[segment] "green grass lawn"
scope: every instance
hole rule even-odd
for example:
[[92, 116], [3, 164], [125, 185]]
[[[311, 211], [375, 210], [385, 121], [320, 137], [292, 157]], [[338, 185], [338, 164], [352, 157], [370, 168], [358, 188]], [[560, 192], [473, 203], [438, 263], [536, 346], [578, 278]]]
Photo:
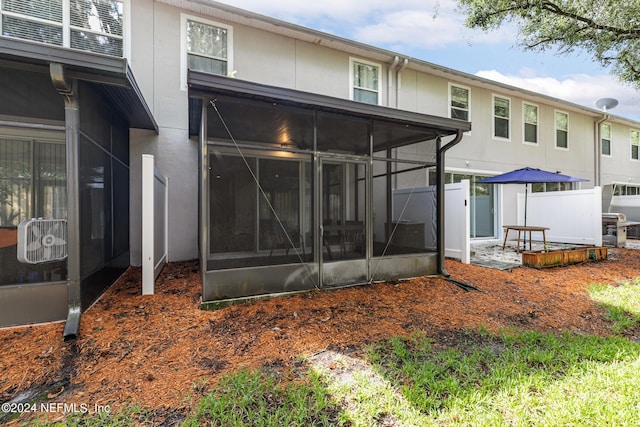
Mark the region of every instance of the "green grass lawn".
[[[640, 369], [640, 343], [628, 338], [629, 331], [637, 331], [640, 324], [640, 286], [635, 282], [614, 285], [593, 285], [590, 289], [592, 297], [605, 307], [608, 318], [612, 320], [612, 334], [608, 338], [567, 333], [507, 332], [495, 335], [483, 330], [451, 331], [445, 346], [422, 334], [406, 337], [390, 337], [369, 347], [364, 361], [335, 353], [305, 358], [308, 371], [244, 370], [227, 375], [196, 405], [196, 410], [183, 421], [186, 426], [212, 425], [217, 426], [360, 426], [383, 425], [450, 426], [635, 426], [640, 425], [640, 390], [638, 376]], [[71, 417], [65, 421], [69, 425], [144, 425], [149, 414], [139, 408], [131, 408], [123, 413]]]

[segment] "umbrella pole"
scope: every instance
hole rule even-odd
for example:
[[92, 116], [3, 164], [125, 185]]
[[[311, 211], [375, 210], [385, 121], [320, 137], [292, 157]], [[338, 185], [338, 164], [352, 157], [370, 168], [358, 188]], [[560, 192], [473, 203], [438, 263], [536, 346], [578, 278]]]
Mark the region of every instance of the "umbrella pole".
[[[525, 197], [524, 216], [524, 225], [526, 228], [527, 224], [527, 211], [528, 191], [528, 184], [525, 183]], [[526, 232], [525, 230], [524, 237], [524, 249], [526, 249]]]

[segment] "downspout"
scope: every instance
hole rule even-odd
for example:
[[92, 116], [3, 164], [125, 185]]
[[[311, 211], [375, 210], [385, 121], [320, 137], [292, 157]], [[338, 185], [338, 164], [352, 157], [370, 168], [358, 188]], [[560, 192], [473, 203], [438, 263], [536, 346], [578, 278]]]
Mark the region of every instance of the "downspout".
[[399, 100], [401, 85], [402, 80], [401, 79], [401, 75], [403, 70], [405, 69], [409, 62], [407, 58], [404, 58], [402, 63], [399, 67], [396, 72], [396, 90], [395, 103], [396, 103], [395, 107], [399, 109]]
[[610, 119], [610, 114], [604, 114], [602, 118], [601, 118], [595, 122], [595, 136], [594, 147], [595, 151], [594, 156], [594, 186], [601, 186], [601, 161], [602, 151], [601, 128], [601, 124], [605, 122]]
[[66, 79], [64, 67], [61, 63], [50, 63], [50, 76], [54, 87], [64, 99], [65, 113], [65, 136], [66, 158], [67, 192], [67, 281], [68, 297], [68, 314], [63, 335], [65, 342], [76, 338], [79, 330], [81, 310], [80, 271], [80, 242], [79, 176], [79, 108], [77, 96], [77, 84], [75, 80], [70, 82]]
[[394, 56], [393, 60], [389, 66], [388, 68], [387, 83], [387, 106], [391, 107], [391, 94], [392, 82], [393, 72], [397, 66], [399, 62], [399, 58], [398, 56]]
[[437, 232], [438, 272], [441, 276], [449, 277], [450, 275], [445, 268], [445, 229], [444, 225], [445, 213], [445, 152], [460, 142], [463, 137], [463, 131], [457, 130], [456, 137], [441, 148], [441, 138], [439, 135], [436, 140], [437, 146], [437, 162], [436, 167], [437, 183], [436, 181], [437, 189], [436, 193], [437, 195]]

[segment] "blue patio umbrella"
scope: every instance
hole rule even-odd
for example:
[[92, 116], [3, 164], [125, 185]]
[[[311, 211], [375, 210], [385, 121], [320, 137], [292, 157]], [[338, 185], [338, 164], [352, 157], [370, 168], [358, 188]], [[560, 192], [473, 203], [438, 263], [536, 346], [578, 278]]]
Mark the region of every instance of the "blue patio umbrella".
[[573, 182], [583, 182], [588, 180], [581, 178], [574, 177], [555, 172], [551, 172], [534, 168], [527, 167], [502, 174], [476, 181], [477, 183], [488, 184], [525, 184], [525, 199], [524, 226], [526, 226], [527, 216], [527, 204], [528, 188], [527, 184], [532, 183], [550, 183]]

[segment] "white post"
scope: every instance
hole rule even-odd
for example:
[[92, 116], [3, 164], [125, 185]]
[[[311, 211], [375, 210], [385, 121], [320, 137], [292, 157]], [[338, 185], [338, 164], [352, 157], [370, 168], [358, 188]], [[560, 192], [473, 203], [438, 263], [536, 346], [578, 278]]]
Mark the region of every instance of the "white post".
[[147, 295], [154, 294], [155, 267], [154, 264], [154, 164], [154, 155], [142, 154], [142, 294]]

